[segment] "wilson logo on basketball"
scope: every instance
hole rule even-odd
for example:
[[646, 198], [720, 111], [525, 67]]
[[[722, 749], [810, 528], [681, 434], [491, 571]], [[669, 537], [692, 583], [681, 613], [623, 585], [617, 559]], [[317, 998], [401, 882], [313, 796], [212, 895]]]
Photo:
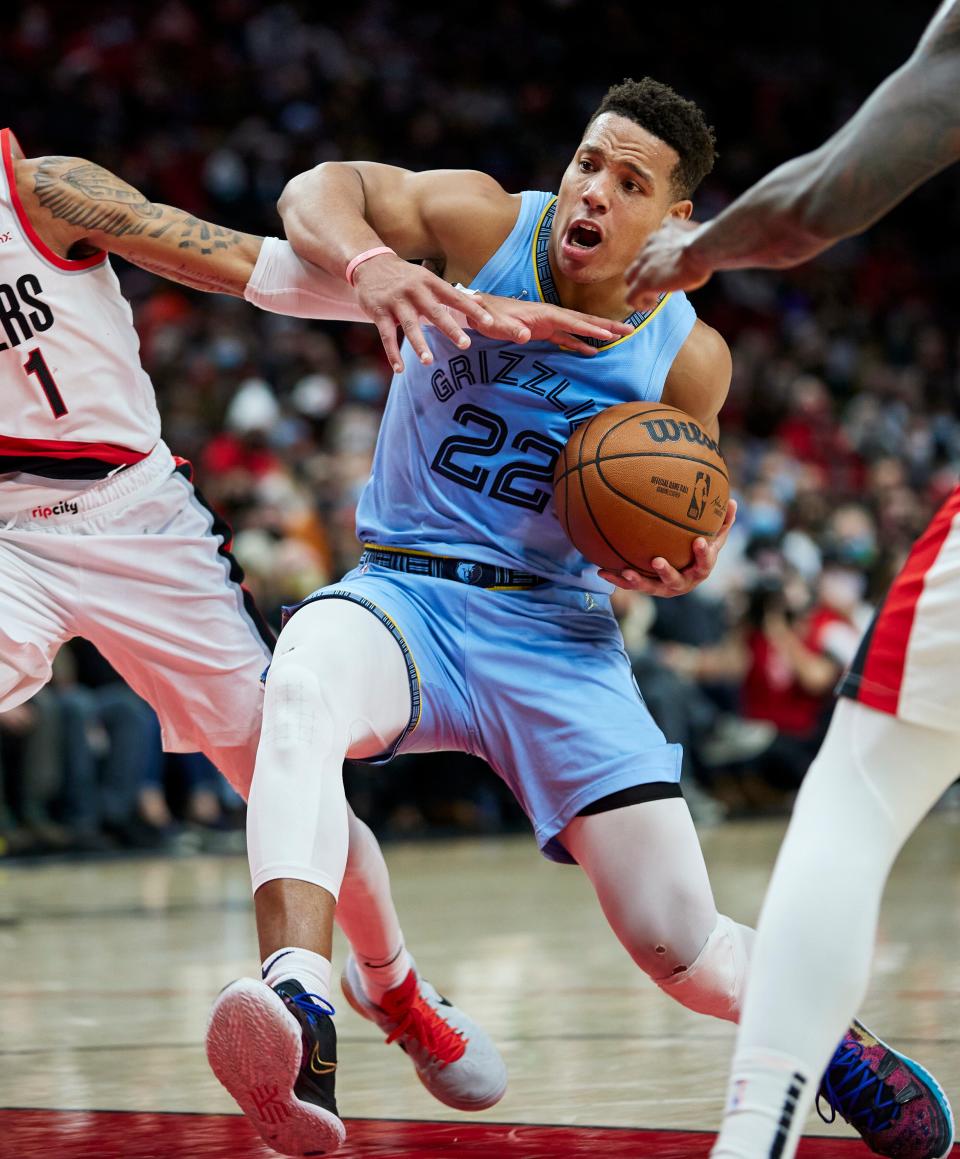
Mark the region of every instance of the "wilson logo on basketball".
[[629, 568], [654, 579], [658, 576], [651, 563], [658, 555], [680, 570], [694, 561], [693, 544], [697, 538], [713, 539], [721, 530], [729, 496], [729, 480], [722, 455], [696, 419], [685, 412], [658, 402], [627, 402], [605, 409], [576, 431], [564, 448], [554, 470], [554, 513], [573, 543], [590, 562], [615, 572]]
[[708, 436], [693, 421], [678, 421], [670, 419], [643, 420], [642, 425], [653, 442], [659, 444], [666, 442], [678, 442], [683, 439], [692, 444], [709, 448], [716, 454], [720, 453], [717, 444]]
[[711, 478], [709, 474], [703, 471], [699, 471], [696, 476], [686, 517], [699, 521], [704, 513], [711, 488]]

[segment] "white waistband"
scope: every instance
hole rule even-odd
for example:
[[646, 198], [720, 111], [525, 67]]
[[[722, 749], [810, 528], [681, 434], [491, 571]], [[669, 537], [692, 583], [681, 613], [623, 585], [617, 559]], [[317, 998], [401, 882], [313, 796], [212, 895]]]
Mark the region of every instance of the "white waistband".
[[32, 526], [53, 528], [87, 520], [150, 490], [168, 478], [175, 468], [175, 459], [164, 442], [160, 441], [144, 459], [134, 465], [82, 489], [71, 491], [67, 480], [61, 483], [51, 480], [48, 486], [40, 482], [35, 486], [0, 486], [0, 528]]

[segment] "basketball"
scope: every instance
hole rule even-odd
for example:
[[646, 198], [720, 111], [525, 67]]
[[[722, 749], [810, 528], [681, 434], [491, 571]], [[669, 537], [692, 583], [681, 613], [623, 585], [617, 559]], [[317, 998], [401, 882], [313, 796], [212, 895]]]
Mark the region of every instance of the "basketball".
[[729, 479], [719, 447], [686, 412], [659, 403], [627, 402], [603, 410], [575, 431], [557, 462], [554, 476], [556, 513], [570, 540], [586, 558], [604, 569], [620, 572], [628, 568], [656, 579], [651, 560], [660, 555], [679, 570], [693, 562], [692, 543], [697, 537], [714, 538], [723, 523], [729, 496]]

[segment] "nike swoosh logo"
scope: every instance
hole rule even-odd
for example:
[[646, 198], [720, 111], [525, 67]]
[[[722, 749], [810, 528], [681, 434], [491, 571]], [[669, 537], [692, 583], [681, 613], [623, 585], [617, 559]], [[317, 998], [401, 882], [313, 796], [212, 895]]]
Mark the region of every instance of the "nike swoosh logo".
[[337, 1062], [328, 1062], [320, 1058], [318, 1051], [318, 1046], [314, 1045], [309, 1061], [310, 1069], [315, 1075], [322, 1076], [330, 1075], [337, 1069]]
[[278, 954], [263, 967], [262, 968], [262, 979], [265, 980], [268, 974], [279, 960], [288, 955], [294, 952], [291, 948]]

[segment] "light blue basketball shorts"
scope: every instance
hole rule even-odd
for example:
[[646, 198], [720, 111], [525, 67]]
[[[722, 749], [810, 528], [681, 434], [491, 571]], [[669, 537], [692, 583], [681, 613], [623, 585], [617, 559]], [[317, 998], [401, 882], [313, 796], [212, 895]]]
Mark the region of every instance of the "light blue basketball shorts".
[[653, 782], [679, 782], [682, 746], [668, 743], [640, 696], [608, 597], [550, 584], [530, 590], [496, 591], [440, 578], [402, 573], [368, 563], [308, 597], [298, 608], [317, 600], [348, 599], [366, 608], [388, 627], [404, 653], [410, 677], [412, 712], [407, 728], [389, 752], [368, 763], [384, 763], [401, 753], [457, 750], [483, 757], [507, 784], [532, 823], [541, 852], [553, 861], [573, 861], [556, 837], [583, 808], [612, 793]]

